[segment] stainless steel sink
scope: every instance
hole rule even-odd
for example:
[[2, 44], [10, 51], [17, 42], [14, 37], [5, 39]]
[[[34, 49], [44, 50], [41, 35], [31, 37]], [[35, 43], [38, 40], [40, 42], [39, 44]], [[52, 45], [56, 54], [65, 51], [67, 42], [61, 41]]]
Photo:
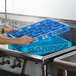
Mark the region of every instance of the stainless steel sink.
[[73, 52], [60, 56], [54, 59], [54, 62], [64, 67], [69, 68], [67, 67], [72, 68], [76, 68], [76, 51], [73, 51]]
[[76, 63], [76, 51], [69, 53], [59, 57], [55, 59], [56, 61], [56, 59], [67, 62]]
[[76, 63], [76, 54], [73, 55], [68, 57], [67, 57], [61, 60], [69, 62]]
[[[33, 59], [36, 59], [41, 61], [43, 59], [44, 60], [44, 59], [46, 60], [71, 51], [70, 51], [75, 50], [76, 47], [75, 45], [76, 45], [76, 40], [74, 39], [76, 37], [76, 34], [75, 33], [76, 31], [75, 32], [76, 28], [71, 28], [71, 30], [69, 32], [65, 33], [60, 36], [72, 42], [73, 45], [72, 48], [66, 49], [66, 50], [63, 50], [55, 53], [52, 53], [53, 54], [45, 55], [45, 56], [32, 55], [32, 54], [23, 53], [19, 51], [15, 51], [15, 50], [8, 49], [8, 45], [0, 45], [0, 51], [3, 51], [4, 54], [8, 53], [9, 55], [17, 56], [17, 57], [20, 57], [21, 56], [22, 57], [23, 54], [23, 57], [26, 57], [26, 58], [29, 57], [29, 59], [33, 58]], [[6, 35], [0, 35], [6, 37]], [[19, 54], [17, 55], [17, 54]], [[30, 57], [32, 57], [30, 58]], [[75, 36], [75, 37], [74, 37]], [[74, 46], [75, 46], [75, 47]], [[10, 53], [10, 54], [9, 53]]]

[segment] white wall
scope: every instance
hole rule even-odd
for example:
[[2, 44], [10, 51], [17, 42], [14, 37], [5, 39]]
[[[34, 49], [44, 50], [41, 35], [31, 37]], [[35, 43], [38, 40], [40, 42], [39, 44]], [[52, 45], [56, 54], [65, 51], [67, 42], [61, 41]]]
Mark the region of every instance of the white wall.
[[[29, 15], [40, 16], [49, 17], [58, 18], [67, 19], [76, 20], [76, 0], [7, 0], [8, 8], [8, 12], [11, 13], [15, 13]], [[3, 3], [4, 0], [0, 0], [0, 11], [4, 11], [4, 6], [3, 8], [4, 3], [3, 5], [4, 1]]]

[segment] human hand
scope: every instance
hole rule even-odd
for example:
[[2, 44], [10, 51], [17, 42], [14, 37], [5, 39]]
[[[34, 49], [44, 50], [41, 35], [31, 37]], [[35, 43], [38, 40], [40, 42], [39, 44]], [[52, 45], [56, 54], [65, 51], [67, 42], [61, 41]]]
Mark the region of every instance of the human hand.
[[19, 44], [29, 44], [33, 42], [34, 40], [34, 39], [28, 36], [23, 36], [25, 37], [18, 38], [20, 39]]
[[13, 31], [18, 29], [13, 27], [7, 27], [9, 28], [4, 28], [4, 33], [12, 32]]

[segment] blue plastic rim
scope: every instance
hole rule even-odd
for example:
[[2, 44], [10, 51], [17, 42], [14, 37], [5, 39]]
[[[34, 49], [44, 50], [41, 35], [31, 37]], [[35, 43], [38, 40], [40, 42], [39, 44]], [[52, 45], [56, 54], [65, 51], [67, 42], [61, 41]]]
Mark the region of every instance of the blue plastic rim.
[[[33, 24], [28, 25], [24, 27], [19, 28], [17, 31], [13, 31], [13, 33], [9, 32], [7, 35], [8, 37], [17, 38], [24, 36], [29, 36], [33, 38], [34, 38], [35, 42], [34, 40], [34, 43], [47, 38], [57, 35], [59, 35], [70, 30], [70, 27], [69, 26], [65, 24], [54, 20], [48, 19], [44, 20], [43, 20]], [[23, 46], [23, 47], [28, 45], [21, 45], [19, 46]]]
[[72, 46], [72, 43], [58, 36], [54, 36], [52, 37], [51, 37], [47, 39], [42, 40], [38, 42], [34, 43], [31, 45], [29, 45], [25, 47], [20, 46], [16, 44], [11, 45], [13, 44], [7, 46], [9, 47], [7, 48], [19, 51], [26, 53], [28, 53], [38, 55], [46, 55], [50, 53], [52, 53], [63, 50], [64, 49], [66, 49]]

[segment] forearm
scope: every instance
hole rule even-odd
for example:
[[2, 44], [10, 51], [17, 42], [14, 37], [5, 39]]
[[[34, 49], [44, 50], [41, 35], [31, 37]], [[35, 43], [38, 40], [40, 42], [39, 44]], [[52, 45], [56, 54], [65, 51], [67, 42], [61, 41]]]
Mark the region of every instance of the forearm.
[[19, 38], [8, 38], [0, 37], [0, 44], [19, 44], [20, 40]]
[[17, 28], [10, 27], [8, 28], [0, 28], [0, 34], [11, 32], [17, 30]]
[[0, 35], [2, 32], [2, 28], [0, 28]]

